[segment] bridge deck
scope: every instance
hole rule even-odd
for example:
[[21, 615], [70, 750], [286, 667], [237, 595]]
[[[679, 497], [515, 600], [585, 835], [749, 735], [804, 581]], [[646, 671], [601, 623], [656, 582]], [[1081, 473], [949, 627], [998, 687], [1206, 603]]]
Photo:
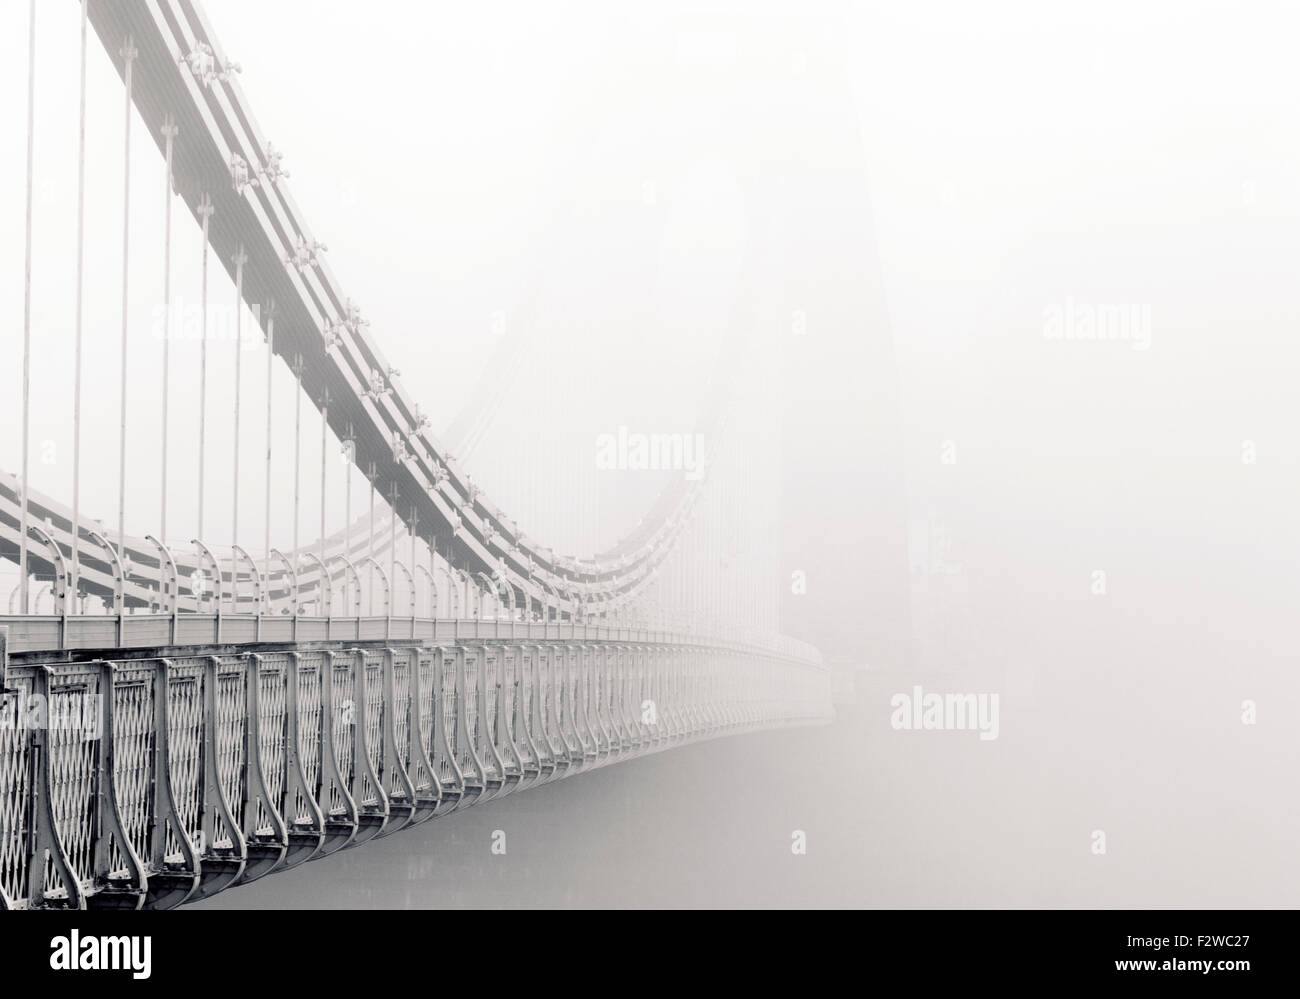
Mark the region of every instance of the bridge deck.
[[453, 642], [458, 640], [635, 642], [680, 645], [706, 645], [737, 652], [765, 653], [756, 646], [664, 631], [567, 621], [540, 622], [506, 619], [439, 619], [424, 617], [374, 615], [340, 616], [277, 615], [196, 613], [186, 611], [175, 613], [67, 615], [0, 615], [0, 628], [9, 628], [8, 648], [11, 656], [26, 653], [83, 652], [121, 653], [131, 650], [202, 646], [389, 641]]
[[[689, 741], [784, 725], [826, 722], [831, 716], [828, 675], [820, 666], [728, 649], [586, 634], [582, 639], [532, 637], [518, 621], [514, 637], [479, 635], [426, 642], [389, 636], [235, 647], [205, 644], [111, 653], [106, 659], [32, 652], [6, 658], [0, 697], [0, 908], [169, 908], [516, 790]], [[510, 623], [476, 622], [478, 631]]]

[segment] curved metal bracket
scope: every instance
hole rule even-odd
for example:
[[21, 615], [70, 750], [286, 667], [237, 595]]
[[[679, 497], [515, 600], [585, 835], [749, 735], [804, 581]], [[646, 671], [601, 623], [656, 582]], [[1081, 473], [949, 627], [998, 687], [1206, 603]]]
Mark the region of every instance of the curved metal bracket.
[[517, 609], [514, 585], [504, 573], [500, 584], [505, 587], [507, 595], [510, 614], [510, 620], [514, 622]]
[[52, 589], [54, 597], [54, 614], [64, 616], [67, 612], [67, 588], [68, 580], [67, 567], [62, 552], [47, 532], [33, 524], [28, 526], [28, 533], [34, 536], [43, 543], [50, 552], [54, 578]]
[[336, 555], [330, 557], [326, 562], [341, 561], [344, 565], [351, 579], [355, 594], [354, 605], [354, 616], [361, 617], [361, 582], [359, 573], [355, 564], [346, 555]]
[[571, 624], [576, 622], [577, 610], [577, 602], [573, 591], [562, 586], [562, 580], [555, 583], [555, 590], [557, 594], [556, 615], [558, 623], [563, 621], [564, 610], [567, 604]]
[[526, 623], [531, 623], [533, 611], [532, 606], [535, 599], [540, 609], [543, 605], [543, 601], [540, 596], [540, 588], [536, 584], [531, 574], [525, 578], [521, 577], [519, 586], [523, 599], [522, 620]]
[[115, 548], [106, 541], [98, 532], [86, 529], [85, 536], [98, 545], [108, 553], [108, 562], [113, 575], [114, 585], [113, 608], [112, 613], [120, 616], [124, 611], [124, 599], [125, 573], [120, 559]]
[[[461, 588], [464, 590], [464, 604], [463, 608], [464, 613], [468, 615], [471, 609], [470, 605], [471, 603], [469, 596], [470, 592], [470, 575], [468, 571], [462, 569], [456, 571], [459, 578]], [[478, 603], [478, 607], [481, 612], [481, 594]], [[477, 613], [474, 618], [477, 619]]]
[[[173, 613], [177, 607], [179, 596], [179, 576], [175, 562], [168, 548], [153, 535], [146, 534], [144, 539], [155, 547], [159, 553], [159, 592], [160, 612], [165, 613]], [[167, 599], [170, 592], [171, 600]]]
[[[269, 553], [269, 557], [276, 559], [283, 565], [290, 581], [290, 612], [296, 620], [299, 612], [298, 578], [296, 570], [291, 562], [278, 549], [272, 548]], [[269, 604], [270, 597], [269, 559], [268, 562], [267, 599]]]
[[430, 618], [436, 618], [437, 614], [437, 589], [435, 579], [433, 574], [427, 567], [417, 564], [416, 569], [417, 573], [423, 574], [426, 579], [428, 590], [428, 612]]
[[[383, 587], [384, 596], [383, 611], [383, 616], [388, 616], [391, 604], [391, 586], [387, 575], [374, 557], [367, 555], [358, 563], [356, 569], [369, 565], [379, 574]], [[360, 604], [360, 590], [358, 577], [358, 609]]]
[[507, 597], [505, 604], [509, 610], [509, 618], [513, 623], [517, 607], [514, 590], [514, 586], [507, 573], [502, 571], [499, 579], [492, 577], [488, 577], [490, 585], [489, 589], [493, 596], [498, 619], [502, 605], [501, 593], [503, 588]]
[[478, 591], [478, 612], [476, 617], [481, 620], [483, 615], [483, 598], [488, 593], [492, 594], [495, 607], [494, 611], [499, 613], [500, 599], [496, 589], [496, 585], [486, 573], [480, 571], [474, 574], [474, 578], [483, 581], [486, 586], [480, 587], [475, 587]]
[[253, 613], [262, 613], [264, 587], [260, 570], [255, 562], [241, 546], [232, 544], [231, 548], [232, 554], [232, 610], [237, 614], [239, 609], [238, 594], [238, 559], [242, 559], [247, 562], [251, 570], [254, 587], [253, 602], [255, 609]]
[[316, 563], [318, 570], [318, 611], [323, 611], [322, 616], [328, 617], [331, 615], [332, 589], [328, 569], [319, 557], [311, 552], [302, 552], [301, 558]]
[[[205, 544], [197, 539], [193, 539], [192, 543], [195, 547], [202, 563], [205, 559], [211, 566], [215, 585], [215, 613], [220, 616], [223, 597], [223, 586], [220, 565], [215, 556]], [[202, 605], [202, 598], [195, 593], [196, 609], [201, 613]]]
[[449, 564], [444, 562], [444, 571], [448, 582], [449, 610], [450, 616], [454, 619], [458, 618], [461, 610], [461, 596], [457, 585], [456, 574]]
[[543, 624], [549, 624], [551, 610], [554, 609], [558, 621], [559, 609], [559, 597], [557, 591], [548, 581], [540, 577], [537, 581], [544, 590], [550, 594], [552, 602], [543, 604]]
[[[396, 569], [400, 569], [405, 576], [407, 581], [410, 594], [410, 616], [415, 617], [417, 613], [417, 597], [416, 586], [414, 577], [404, 562], [399, 559], [394, 559], [392, 564]], [[396, 584], [395, 573], [393, 581], [394, 587]]]

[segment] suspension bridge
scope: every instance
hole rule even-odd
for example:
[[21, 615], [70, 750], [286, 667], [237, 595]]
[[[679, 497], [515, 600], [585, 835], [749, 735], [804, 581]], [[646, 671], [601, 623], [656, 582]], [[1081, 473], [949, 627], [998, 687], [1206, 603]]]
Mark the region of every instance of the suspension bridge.
[[[73, 482], [70, 498], [31, 487], [32, 198], [37, 5], [30, 4], [27, 148], [27, 267], [22, 341], [5, 347], [24, 358], [20, 419], [4, 418], [21, 436], [20, 469], [0, 471], [0, 556], [18, 571], [0, 622], [0, 901], [4, 908], [171, 908], [456, 811], [623, 760], [703, 739], [831, 719], [829, 674], [815, 648], [779, 634], [771, 572], [749, 549], [771, 543], [761, 536], [735, 536], [748, 504], [761, 502], [760, 453], [736, 431], [746, 405], [731, 389], [738, 351], [726, 344], [694, 437], [708, 445], [688, 473], [675, 475], [636, 527], [611, 549], [589, 558], [563, 556], [528, 535], [478, 487], [431, 429], [294, 203], [281, 156], [261, 134], [232, 62], [194, 0], [84, 0], [80, 5], [81, 102], [73, 340], [61, 362], [72, 366]], [[190, 490], [169, 468], [171, 332], [156, 338], [164, 376], [159, 414], [128, 412], [131, 203], [132, 123], [142, 123], [166, 169], [163, 293], [171, 323], [173, 209], [202, 241], [198, 400], [197, 481]], [[122, 301], [117, 481], [91, 481], [96, 504], [117, 490], [116, 510], [82, 508], [84, 204], [87, 48], [93, 35], [116, 68], [124, 90]], [[209, 272], [234, 286], [235, 363], [233, 463], [226, 479], [209, 461]], [[127, 533], [127, 448], [141, 421], [160, 429], [158, 529], [137, 535]], [[261, 335], [266, 389], [266, 453], [240, 455], [240, 384], [247, 323]], [[501, 393], [488, 381], [450, 435], [464, 452], [476, 445]], [[272, 383], [284, 368], [293, 376], [291, 448], [271, 402]], [[264, 468], [262, 538], [241, 535], [239, 513]], [[233, 492], [230, 532], [216, 543], [204, 501], [218, 490]], [[352, 516], [353, 472], [369, 484], [369, 512]], [[343, 528], [330, 530], [327, 497], [346, 495]], [[273, 537], [273, 512], [292, 509], [291, 537]], [[308, 479], [320, 496], [319, 520], [303, 508]], [[292, 466], [292, 490], [277, 489], [272, 466]], [[116, 514], [116, 530], [93, 515]]]

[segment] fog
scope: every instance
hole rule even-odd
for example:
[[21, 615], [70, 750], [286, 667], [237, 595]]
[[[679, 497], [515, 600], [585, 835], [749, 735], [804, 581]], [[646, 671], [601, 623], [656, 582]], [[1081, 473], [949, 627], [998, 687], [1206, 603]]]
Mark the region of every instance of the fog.
[[[692, 793], [667, 806], [711, 829], [708, 809], [753, 807], [777, 778], [802, 784], [773, 841], [726, 840], [767, 892], [718, 877], [691, 891], [711, 852], [638, 850], [636, 822], [622, 832], [642, 867], [605, 863], [600, 893], [567, 895], [560, 874], [518, 895], [454, 895], [460, 904], [638, 904], [646, 885], [670, 877], [654, 904], [1294, 905], [1296, 671], [1298, 420], [1300, 171], [1294, 10], [1283, 4], [435, 4], [225, 0], [206, 8], [264, 133], [285, 157], [289, 190], [403, 384], [474, 479], [541, 542], [583, 557], [613, 546], [645, 513], [673, 471], [600, 467], [601, 434], [691, 434], [726, 372], [735, 370], [738, 418], [726, 443], [742, 448], [757, 510], [743, 542], [782, 631], [813, 643], [858, 685], [831, 734], [766, 736], [761, 751], [708, 747], [600, 773], [588, 795], [592, 815], [607, 815], [655, 767], [753, 767], [740, 800]], [[32, 488], [71, 501], [79, 7], [38, 4], [32, 312]], [[116, 525], [122, 275], [123, 85], [92, 32], [88, 68], [82, 510]], [[130, 176], [128, 533], [158, 529], [164, 163], [135, 119]], [[10, 1], [0, 48], [0, 130], [12, 138], [0, 169], [0, 343], [0, 471], [19, 470], [24, 241], [26, 5]], [[197, 342], [171, 340], [169, 539], [186, 545], [195, 530]], [[230, 543], [234, 342], [210, 344], [207, 538]], [[925, 691], [1000, 694], [1000, 736], [891, 727], [891, 698], [920, 684]], [[261, 539], [267, 352], [256, 333], [243, 345], [241, 453], [254, 456], [239, 503], [241, 531]], [[172, 238], [172, 300], [198, 304], [201, 242], [194, 219], [176, 202]], [[784, 827], [809, 829], [809, 860], [831, 838], [835, 863], [799, 887]], [[278, 361], [272, 379], [276, 455], [292, 447], [293, 377]], [[305, 453], [304, 510], [318, 509], [318, 437]], [[437, 821], [414, 835], [434, 843], [443, 825], [493, 822], [487, 810]], [[937, 865], [934, 882], [894, 878], [898, 864]], [[234, 286], [213, 263], [210, 298], [234, 303]], [[339, 477], [328, 497], [330, 529], [345, 522]], [[486, 808], [524, 819], [533, 794]], [[272, 491], [292, 490], [292, 467], [276, 462]], [[291, 511], [274, 503], [271, 534], [284, 537]], [[393, 890], [376, 904], [434, 904]], [[971, 875], [993, 852], [998, 878]], [[368, 502], [358, 475], [351, 510]]]

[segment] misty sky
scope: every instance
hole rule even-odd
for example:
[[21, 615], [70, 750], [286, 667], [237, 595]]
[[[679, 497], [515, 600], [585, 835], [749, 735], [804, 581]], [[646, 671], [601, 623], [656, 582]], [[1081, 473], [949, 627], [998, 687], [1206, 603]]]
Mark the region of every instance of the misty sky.
[[[954, 532], [952, 561], [972, 567], [1002, 543], [996, 525], [1110, 517], [1132, 529], [1198, 536], [1205, 470], [1239, 468], [1243, 441], [1255, 444], [1260, 465], [1288, 477], [1295, 453], [1280, 429], [1295, 421], [1291, 389], [1300, 227], [1294, 61], [1287, 50], [1295, 19], [1282, 4], [1134, 4], [1043, 7], [1037, 4], [659, 5], [632, 13], [601, 4], [479, 5], [315, 3], [305, 24], [297, 3], [229, 0], [208, 11], [264, 133], [285, 156], [289, 188], [348, 294], [361, 304], [375, 337], [441, 434], [469, 400], [498, 339], [523, 327], [522, 359], [494, 424], [466, 465], [509, 510], [528, 497], [500, 468], [539, 434], [568, 441], [580, 463], [595, 434], [619, 427], [688, 432], [730, 308], [750, 213], [737, 193], [735, 166], [716, 154], [691, 94], [722, 81], [737, 95], [780, 88], [783, 74], [829, 74], [851, 87], [901, 392], [909, 518]], [[77, 6], [39, 4], [33, 328], [33, 486], [70, 498], [72, 297], [77, 105]], [[86, 252], [86, 512], [115, 523], [122, 175], [122, 87], [91, 32]], [[162, 162], [137, 121], [133, 130], [131, 260], [131, 437], [127, 530], [156, 529], [160, 342], [151, 335], [161, 288]], [[0, 390], [6, 427], [17, 426], [22, 295], [26, 4], [8, 0], [11, 28], [0, 40], [4, 134], [11, 136], [0, 203], [0, 307], [8, 318]], [[188, 541], [194, 477], [196, 346], [173, 344], [172, 540]], [[1132, 305], [1149, 318], [1148, 344], [1055, 341], [1043, 335], [1051, 310]], [[633, 525], [663, 479], [649, 473], [603, 493], [598, 529], [577, 533], [553, 517], [559, 548], [604, 547]], [[210, 477], [229, 467], [233, 347], [211, 351]], [[256, 344], [243, 354], [244, 453], [263, 448], [265, 352]], [[200, 242], [192, 218], [175, 213], [173, 296], [197, 303]], [[276, 366], [277, 455], [289, 446], [290, 376]], [[682, 142], [690, 126], [688, 167], [657, 177], [653, 150]], [[220, 488], [209, 500], [209, 534], [222, 541], [231, 503]], [[262, 476], [255, 470], [242, 522], [259, 538]], [[0, 468], [18, 469], [18, 433], [0, 434]], [[561, 464], [534, 492], [565, 488], [573, 466]], [[1014, 570], [991, 560], [985, 570], [999, 587]], [[319, 461], [310, 407], [306, 468]], [[1261, 544], [1246, 521], [1233, 521], [1245, 546]], [[216, 268], [212, 298], [234, 295]], [[331, 496], [331, 520], [342, 524], [342, 497]], [[826, 462], [855, 461], [829, 444]]]
[[[756, 330], [736, 355], [745, 377], [744, 502], [714, 514], [731, 533], [709, 556], [764, 591], [741, 610], [779, 608], [780, 626], [842, 665], [874, 667], [829, 738], [720, 748], [584, 801], [558, 798], [551, 833], [571, 847], [568, 817], [582, 814], [585, 837], [556, 877], [599, 879], [597, 898], [633, 869], [653, 899], [763, 898], [787, 877], [781, 898], [922, 904], [1251, 904], [1294, 895], [1298, 677], [1295, 662], [1300, 331], [1300, 68], [1296, 6], [1279, 2], [502, 3], [210, 0], [205, 8], [263, 133], [283, 154], [289, 192], [436, 435], [447, 433], [489, 377], [504, 388], [465, 468], [541, 543], [582, 556], [615, 543], [650, 505], [667, 473], [599, 473], [593, 447], [602, 432], [691, 433], [729, 330]], [[78, 5], [42, 1], [39, 8], [33, 307], [32, 485], [70, 502]], [[124, 110], [121, 80], [90, 35], [82, 511], [116, 525]], [[127, 532], [157, 532], [164, 164], [136, 118], [132, 133]], [[27, 2], [3, 0], [0, 122], [0, 471], [19, 470]], [[170, 544], [187, 545], [195, 529], [197, 344], [172, 340]], [[914, 686], [1001, 695], [997, 742], [889, 729], [889, 698]], [[234, 343], [216, 338], [210, 351], [208, 542], [230, 542]], [[242, 530], [261, 554], [266, 352], [258, 338], [242, 352]], [[180, 306], [198, 304], [201, 242], [193, 218], [175, 203], [172, 287]], [[292, 492], [292, 377], [279, 363], [273, 372], [276, 495]], [[304, 541], [316, 534], [321, 426], [304, 405]], [[789, 828], [809, 828], [820, 882], [788, 864]], [[342, 462], [331, 463], [330, 529], [343, 527]], [[398, 889], [417, 905], [442, 884], [415, 871]], [[211, 299], [232, 303], [234, 288], [214, 263]], [[287, 549], [288, 503], [273, 512], [274, 539]], [[1112, 837], [1109, 859], [1087, 849], [1097, 829]], [[617, 840], [600, 821], [616, 812], [632, 831]], [[806, 309], [806, 339], [779, 339]], [[366, 509], [358, 474], [351, 512]], [[806, 568], [806, 596], [787, 584]], [[0, 601], [15, 576], [1, 567]]]

